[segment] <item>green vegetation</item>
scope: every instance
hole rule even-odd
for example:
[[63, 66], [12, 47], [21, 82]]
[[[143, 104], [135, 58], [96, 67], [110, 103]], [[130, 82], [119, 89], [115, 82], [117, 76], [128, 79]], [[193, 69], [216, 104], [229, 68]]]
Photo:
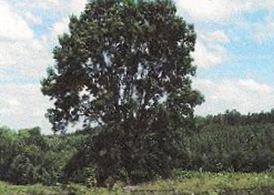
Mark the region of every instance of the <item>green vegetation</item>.
[[0, 180], [7, 181], [16, 184], [32, 184], [36, 183], [53, 184], [57, 183], [62, 176], [62, 172], [67, 163], [78, 150], [84, 141], [85, 136], [81, 134], [68, 135], [64, 136], [49, 136], [41, 135], [39, 128], [19, 130], [18, 133], [7, 128], [0, 128]]
[[222, 171], [237, 172], [237, 171], [244, 172], [260, 172], [273, 169], [274, 161], [274, 123], [268, 123], [264, 124], [245, 125], [233, 125], [213, 124], [209, 124], [197, 130], [197, 132], [184, 137], [184, 155], [182, 158], [182, 168], [190, 170], [199, 170], [199, 169], [216, 172]]
[[2, 182], [0, 182], [0, 194], [5, 195], [21, 195], [34, 194], [43, 194], [45, 195], [56, 194], [59, 192], [61, 192], [61, 189], [59, 189], [56, 187], [47, 187], [40, 185], [24, 186], [16, 186], [12, 185]]
[[[89, 163], [92, 156], [87, 149], [93, 141], [88, 130], [65, 135], [56, 135], [46, 136], [40, 134], [39, 128], [21, 130], [17, 133], [7, 128], [0, 128], [0, 179], [9, 182], [16, 184], [29, 184], [42, 183], [46, 185], [54, 185], [57, 183], [77, 183], [88, 186], [94, 186], [98, 185], [94, 168], [95, 164]], [[243, 172], [269, 172], [273, 171], [274, 161], [274, 124], [269, 121], [266, 122], [262, 121], [248, 125], [222, 123], [214, 121], [204, 122], [211, 117], [200, 118], [196, 120], [197, 127], [190, 132], [185, 132], [182, 141], [183, 145], [180, 158], [175, 162], [179, 165], [175, 169], [193, 171], [228, 172], [232, 173]], [[112, 186], [117, 181], [127, 184], [132, 185], [131, 182], [124, 181], [124, 178], [115, 178], [109, 177], [103, 186]], [[225, 122], [230, 116], [230, 112], [222, 115]], [[268, 116], [269, 113], [261, 113], [261, 116]], [[238, 120], [247, 116], [239, 115]], [[160, 177], [156, 173], [155, 178]]]
[[166, 180], [160, 180], [136, 186], [124, 186], [117, 183], [112, 189], [100, 188], [88, 188], [84, 186], [74, 184], [51, 187], [41, 185], [23, 186], [15, 186], [0, 182], [0, 194], [7, 195], [13, 194], [20, 195], [38, 194], [49, 195], [58, 194], [62, 195], [75, 194], [97, 195], [104, 194], [117, 194], [115, 195], [124, 194], [142, 195], [157, 194], [184, 194], [189, 195], [196, 194], [194, 195], [203, 194], [233, 194], [237, 195], [246, 194], [252, 194], [256, 195], [265, 194], [272, 194], [274, 191], [274, 173], [262, 173], [258, 174], [254, 173], [216, 173], [216, 174], [204, 172], [194, 172], [176, 171], [172, 179]]
[[101, 188], [88, 188], [84, 186], [74, 184], [61, 186], [45, 186], [40, 184], [30, 185], [12, 185], [2, 182], [0, 182], [0, 194], [3, 195], [69, 195], [73, 194], [80, 195], [96, 195], [119, 194], [119, 192], [122, 192], [122, 189], [120, 188], [110, 190]]
[[270, 192], [272, 188], [274, 191], [274, 175], [269, 173], [269, 174], [262, 173], [258, 174], [252, 173], [219, 173], [195, 172], [191, 172], [177, 171], [176, 175], [173, 179], [161, 181], [161, 180], [154, 182], [141, 185], [137, 191], [152, 192], [163, 192], [165, 191], [171, 194], [235, 194], [248, 194], [246, 193], [257, 194]]

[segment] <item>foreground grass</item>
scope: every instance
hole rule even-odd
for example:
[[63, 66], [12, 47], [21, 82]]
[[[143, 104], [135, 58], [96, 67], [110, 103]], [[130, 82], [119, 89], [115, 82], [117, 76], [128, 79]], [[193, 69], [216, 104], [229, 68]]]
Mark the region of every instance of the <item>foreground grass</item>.
[[121, 194], [122, 190], [122, 188], [110, 190], [101, 188], [88, 188], [84, 186], [75, 184], [68, 185], [62, 186], [44, 186], [40, 184], [32, 185], [28, 185], [24, 186], [20, 185], [16, 186], [17, 185], [12, 185], [2, 182], [0, 182], [0, 194], [3, 195], [75, 195], [82, 195], [80, 194], [87, 195], [92, 195], [103, 194], [101, 195], [108, 194]]
[[177, 171], [172, 179], [168, 180], [159, 180], [155, 182], [147, 183], [133, 187], [127, 187], [123, 188], [122, 186], [115, 185], [112, 190], [101, 188], [88, 188], [84, 186], [72, 184], [73, 185], [50, 187], [44, 186], [39, 184], [30, 186], [18, 186], [10, 185], [6, 183], [0, 182], [0, 195], [26, 195], [30, 194], [53, 195], [58, 194], [62, 195], [73, 194], [84, 194], [88, 195], [99, 194], [131, 194], [135, 195], [158, 194], [200, 194], [237, 194], [241, 195], [250, 194], [258, 195], [263, 194], [269, 195], [274, 194], [274, 174], [268, 173], [253, 174], [230, 173], [221, 173], [191, 172]]
[[164, 191], [168, 192], [165, 194], [257, 194], [274, 194], [274, 174], [268, 173], [262, 173], [258, 174], [254, 173], [246, 174], [248, 173], [219, 173], [195, 172], [177, 172], [177, 173], [174, 179], [161, 181], [161, 180], [151, 183], [144, 184], [140, 186], [139, 190], [142, 191], [159, 192]]

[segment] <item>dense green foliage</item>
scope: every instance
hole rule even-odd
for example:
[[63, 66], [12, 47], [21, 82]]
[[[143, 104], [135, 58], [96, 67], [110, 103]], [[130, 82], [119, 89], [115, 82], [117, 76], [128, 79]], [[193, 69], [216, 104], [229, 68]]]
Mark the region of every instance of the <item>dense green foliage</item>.
[[[101, 127], [91, 135], [90, 140], [80, 153], [79, 157], [83, 158], [81, 164], [93, 164], [97, 181], [102, 184], [110, 178], [115, 180], [119, 179], [133, 183], [152, 179], [157, 175], [168, 178], [182, 150], [182, 144], [183, 132], [190, 128], [195, 106], [203, 101], [199, 92], [192, 89], [191, 84], [191, 79], [195, 74], [196, 68], [192, 63], [191, 53], [194, 49], [196, 36], [192, 25], [187, 24], [183, 19], [176, 14], [177, 10], [173, 2], [169, 0], [95, 0], [89, 2], [80, 17], [71, 17], [69, 27], [69, 33], [59, 37], [59, 44], [54, 51], [55, 66], [48, 70], [48, 77], [42, 81], [42, 93], [51, 97], [54, 102], [54, 108], [48, 110], [48, 116], [55, 131], [64, 131], [69, 123], [81, 122], [85, 128], [89, 128], [93, 123]], [[80, 163], [77, 157], [75, 164]]]
[[201, 169], [215, 172], [224, 171], [258, 172], [273, 169], [274, 163], [274, 124], [266, 123], [267, 124], [246, 125], [242, 126], [237, 124], [233, 126], [217, 124], [212, 124], [205, 126], [196, 133], [188, 137], [184, 138], [185, 147], [184, 148], [184, 163], [182, 163], [182, 167], [186, 169], [197, 170]]
[[223, 114], [213, 115], [215, 116], [209, 115], [206, 117], [196, 117], [196, 130], [190, 135], [184, 137], [184, 162], [181, 164], [184, 169], [196, 170], [201, 169], [214, 172], [223, 171], [259, 172], [263, 171], [272, 170], [274, 166], [274, 111], [257, 113], [250, 113], [246, 115], [241, 114], [235, 110], [231, 111], [227, 111]]
[[[93, 153], [86, 153], [93, 142], [88, 133], [86, 132], [63, 135], [54, 135], [48, 136], [40, 134], [39, 128], [21, 130], [17, 133], [7, 128], [0, 128], [0, 179], [6, 181], [16, 184], [29, 184], [38, 183], [51, 184], [71, 182], [83, 184], [89, 186], [93, 186], [97, 184], [97, 179], [95, 169], [96, 164], [93, 163], [92, 158]], [[206, 121], [209, 117], [198, 117], [197, 127], [191, 132], [186, 133], [182, 141], [183, 145], [180, 157], [177, 163], [179, 168], [186, 170], [201, 170], [215, 172], [257, 172], [272, 171], [274, 164], [274, 124], [261, 122], [242, 125], [238, 124], [228, 125], [227, 123], [223, 124], [219, 122], [201, 123], [201, 121]], [[117, 180], [127, 182], [124, 177], [118, 178], [113, 178], [109, 177], [105, 185], [113, 185]], [[247, 115], [238, 115], [238, 120]], [[226, 114], [222, 114], [224, 118], [229, 116]], [[271, 113], [263, 113], [267, 116]], [[94, 128], [94, 132], [99, 131]], [[153, 177], [157, 177], [156, 173]]]
[[77, 152], [84, 140], [85, 136], [76, 134], [75, 135], [57, 136], [47, 136], [41, 135], [39, 128], [27, 129], [21, 130], [17, 133], [14, 131], [7, 128], [0, 128], [0, 180], [3, 180], [11, 182], [15, 184], [32, 184], [36, 183], [53, 184], [57, 183], [62, 176], [64, 167], [73, 155]]

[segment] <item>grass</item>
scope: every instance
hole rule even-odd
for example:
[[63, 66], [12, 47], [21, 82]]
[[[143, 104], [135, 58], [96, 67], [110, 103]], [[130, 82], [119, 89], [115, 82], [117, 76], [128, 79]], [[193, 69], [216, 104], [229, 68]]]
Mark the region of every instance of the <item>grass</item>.
[[274, 194], [274, 173], [252, 173], [248, 174], [244, 173], [218, 173], [194, 172], [176, 171], [173, 179], [167, 180], [163, 180], [159, 179], [158, 181], [143, 184], [136, 187], [130, 192], [125, 192], [121, 186], [117, 185], [111, 190], [103, 188], [88, 188], [84, 186], [74, 184], [63, 186], [44, 186], [39, 184], [30, 186], [14, 186], [0, 181], [0, 194], [3, 195], [51, 195], [70, 195], [68, 194], [84, 195], [125, 194], [141, 195], [152, 194], [187, 194], [191, 195], [202, 194], [207, 194], [211, 195], [220, 194], [235, 194], [239, 195], [252, 194], [256, 195], [265, 194], [267, 195]]
[[101, 188], [88, 188], [84, 186], [75, 184], [66, 185], [62, 186], [44, 186], [40, 184], [32, 185], [11, 185], [4, 182], [0, 182], [0, 194], [3, 195], [75, 195], [83, 195], [96, 195], [119, 194], [119, 193], [122, 189], [117, 190], [113, 189], [114, 190], [109, 190]]
[[[270, 194], [274, 194], [274, 174], [268, 173], [218, 173], [196, 172], [183, 172], [177, 172], [173, 180], [160, 180], [155, 182], [144, 184], [139, 187], [139, 192], [143, 191], [158, 192], [165, 191], [171, 194]], [[273, 189], [273, 191], [270, 190]]]

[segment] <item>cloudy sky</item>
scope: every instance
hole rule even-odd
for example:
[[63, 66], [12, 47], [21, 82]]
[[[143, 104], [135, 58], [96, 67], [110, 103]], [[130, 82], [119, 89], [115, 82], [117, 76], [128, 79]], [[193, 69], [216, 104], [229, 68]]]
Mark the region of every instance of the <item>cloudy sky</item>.
[[[198, 37], [195, 54], [194, 52], [195, 63], [198, 67], [197, 75], [194, 81], [194, 87], [200, 90], [205, 95], [206, 101], [202, 106], [197, 107], [196, 114], [202, 115], [223, 112], [227, 109], [236, 109], [244, 113], [251, 112], [269, 111], [274, 105], [274, 0], [176, 0], [179, 15], [183, 16], [188, 22], [194, 23]], [[57, 35], [65, 31], [68, 23], [68, 16], [72, 13], [79, 14], [84, 7], [86, 0], [0, 0], [0, 125], [5, 125], [16, 129], [37, 126], [42, 127], [44, 133], [50, 132], [50, 125], [44, 115], [47, 108], [51, 105], [47, 98], [40, 93], [40, 80], [45, 74], [46, 68], [54, 63], [51, 53], [53, 46], [57, 44]]]

